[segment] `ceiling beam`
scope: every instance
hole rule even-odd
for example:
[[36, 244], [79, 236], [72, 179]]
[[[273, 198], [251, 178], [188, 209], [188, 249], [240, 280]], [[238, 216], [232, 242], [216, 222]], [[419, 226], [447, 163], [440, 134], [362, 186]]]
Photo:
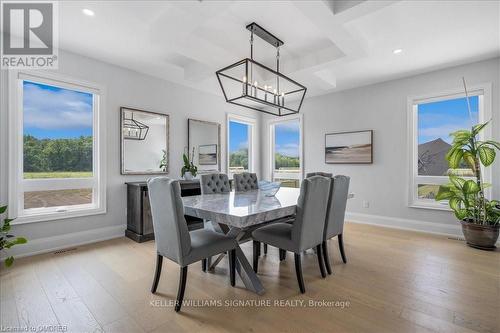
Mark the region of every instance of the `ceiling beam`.
[[[207, 73], [207, 68], [212, 69], [214, 63], [220, 62], [220, 59], [224, 59], [233, 57], [231, 51], [220, 47], [202, 38], [197, 37], [194, 31], [213, 20], [216, 20], [234, 5], [234, 1], [224, 1], [220, 2], [214, 1], [201, 2], [193, 3], [188, 1], [180, 3], [172, 2], [162, 15], [159, 15], [151, 25], [150, 34], [150, 38], [153, 44], [161, 45], [161, 48], [165, 55], [164, 61], [167, 62], [170, 51], [181, 54], [187, 58], [193, 59], [196, 63], [196, 69], [204, 68], [203, 73]], [[200, 79], [200, 75], [194, 75], [193, 68], [184, 68], [187, 80]], [[199, 52], [200, 48], [205, 52]]]
[[400, 0], [383, 1], [357, 1], [349, 3], [344, 3], [344, 1], [330, 1], [325, 0], [312, 4], [306, 1], [291, 1], [290, 3], [296, 6], [305, 17], [311, 22], [339, 49], [343, 56], [324, 58], [324, 61], [309, 61], [301, 62], [300, 60], [290, 63], [285, 66], [289, 73], [299, 75], [305, 72], [313, 72], [320, 82], [316, 82], [323, 87], [330, 86], [332, 90], [337, 84], [334, 73], [337, 66], [365, 57], [367, 54], [367, 42], [354, 36], [345, 28], [345, 24], [351, 21], [379, 10], [399, 1]]

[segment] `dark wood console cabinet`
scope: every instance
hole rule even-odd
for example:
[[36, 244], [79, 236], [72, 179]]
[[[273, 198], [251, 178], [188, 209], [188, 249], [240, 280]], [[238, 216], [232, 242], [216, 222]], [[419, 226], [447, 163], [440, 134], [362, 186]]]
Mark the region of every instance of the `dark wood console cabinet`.
[[[127, 227], [125, 234], [127, 237], [137, 242], [142, 242], [154, 239], [154, 234], [150, 207], [148, 194], [148, 190], [146, 182], [127, 182]], [[201, 192], [199, 180], [193, 180], [189, 181], [185, 180], [180, 180], [181, 190], [181, 195], [184, 196], [199, 195]], [[189, 231], [192, 230], [203, 228], [203, 220], [195, 217], [185, 216]]]

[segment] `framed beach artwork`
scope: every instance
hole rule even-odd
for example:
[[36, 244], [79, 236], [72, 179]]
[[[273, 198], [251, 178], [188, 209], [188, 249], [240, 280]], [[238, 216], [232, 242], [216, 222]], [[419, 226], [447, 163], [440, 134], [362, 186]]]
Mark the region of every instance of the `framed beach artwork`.
[[373, 130], [367, 130], [365, 131], [343, 132], [325, 134], [325, 163], [330, 164], [369, 164], [373, 163]]
[[217, 165], [217, 146], [216, 144], [213, 144], [209, 145], [200, 145], [198, 150], [199, 154], [199, 156], [198, 161], [200, 165]]

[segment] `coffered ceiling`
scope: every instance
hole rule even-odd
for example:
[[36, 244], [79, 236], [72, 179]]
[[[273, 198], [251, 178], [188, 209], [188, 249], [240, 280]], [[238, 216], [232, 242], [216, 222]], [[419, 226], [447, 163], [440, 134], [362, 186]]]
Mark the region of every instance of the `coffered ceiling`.
[[[221, 94], [214, 72], [249, 55], [249, 33], [244, 26], [254, 21], [273, 33], [286, 43], [281, 49], [281, 68], [284, 73], [308, 87], [308, 96], [323, 94], [468, 62], [495, 57], [500, 54], [500, 10], [498, 1], [320, 1], [203, 1], [66, 1], [60, 3], [60, 44], [61, 48], [187, 86], [217, 94]], [[275, 67], [275, 49], [257, 38], [255, 42], [255, 59], [269, 66]], [[90, 9], [95, 15], [89, 16], [82, 13], [82, 9]], [[394, 55], [396, 49], [403, 50]]]

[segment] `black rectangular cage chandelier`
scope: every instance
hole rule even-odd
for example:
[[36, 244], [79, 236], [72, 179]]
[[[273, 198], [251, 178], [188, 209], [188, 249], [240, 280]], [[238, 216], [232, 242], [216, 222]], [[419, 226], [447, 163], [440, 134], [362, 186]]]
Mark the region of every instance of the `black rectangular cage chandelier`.
[[131, 118], [126, 118], [124, 115], [123, 124], [123, 138], [126, 140], [145, 140], [149, 130], [149, 126], [148, 126], [141, 122], [134, 119], [134, 115], [132, 111]]
[[[250, 58], [246, 58], [222, 69], [217, 71], [216, 74], [224, 95], [226, 102], [277, 116], [284, 116], [298, 113], [302, 105], [307, 88], [281, 73], [279, 67], [280, 63], [280, 47], [285, 43], [254, 22], [245, 27], [251, 32], [250, 43]], [[253, 60], [253, 44], [254, 34], [262, 39], [276, 48], [276, 71], [270, 68]]]

